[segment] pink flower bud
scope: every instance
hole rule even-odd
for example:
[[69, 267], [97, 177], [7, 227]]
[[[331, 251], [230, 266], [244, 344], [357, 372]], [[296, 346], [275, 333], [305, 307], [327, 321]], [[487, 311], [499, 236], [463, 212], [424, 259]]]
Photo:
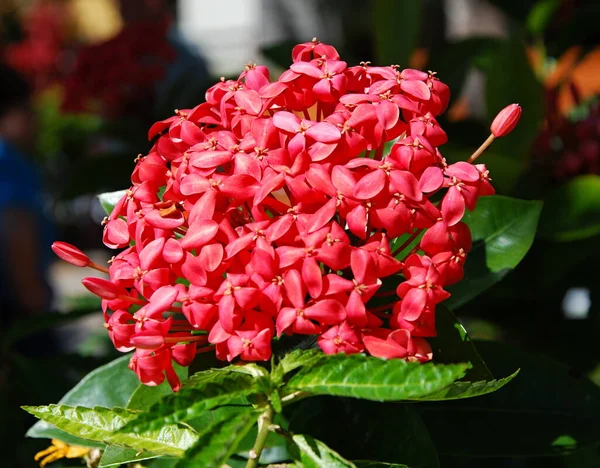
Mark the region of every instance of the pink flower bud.
[[120, 290], [115, 284], [108, 280], [102, 278], [92, 277], [88, 277], [83, 279], [82, 278], [82, 283], [89, 291], [98, 296], [104, 299], [109, 300], [113, 300], [117, 298], [120, 294]]
[[510, 133], [516, 126], [520, 118], [523, 109], [517, 104], [511, 104], [500, 111], [493, 121], [490, 128], [494, 137], [503, 137]]
[[70, 244], [63, 242], [54, 242], [51, 247], [54, 252], [58, 257], [67, 262], [75, 266], [80, 267], [85, 267], [89, 266], [90, 262], [90, 258], [80, 250], [74, 246]]

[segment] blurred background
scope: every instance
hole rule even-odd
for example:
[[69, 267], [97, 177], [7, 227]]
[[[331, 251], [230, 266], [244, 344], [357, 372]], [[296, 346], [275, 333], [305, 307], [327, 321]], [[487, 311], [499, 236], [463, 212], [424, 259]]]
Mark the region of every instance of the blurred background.
[[[136, 156], [150, 149], [145, 134], [152, 123], [172, 115], [173, 109], [190, 108], [201, 102], [206, 89], [221, 77], [236, 77], [248, 61], [270, 65], [274, 78], [291, 63], [291, 46], [317, 38], [336, 47], [351, 66], [363, 61], [436, 71], [453, 92], [449, 110], [440, 120], [451, 141], [441, 149], [448, 160], [465, 160], [487, 136], [490, 121], [503, 106], [516, 101], [524, 108], [520, 124], [510, 136], [499, 141], [484, 156], [499, 194], [545, 201], [537, 240], [522, 264], [481, 297], [455, 310], [475, 338], [501, 340], [551, 357], [600, 383], [600, 280], [597, 272], [600, 252], [600, 1], [590, 0], [231, 0], [220, 2], [184, 0], [0, 0], [0, 372], [0, 451], [4, 467], [34, 467], [33, 454], [47, 442], [22, 438], [32, 421], [18, 406], [56, 402], [83, 374], [116, 356], [102, 325], [98, 300], [85, 294], [79, 279], [90, 274], [52, 258], [50, 244], [55, 238], [78, 245], [97, 261], [106, 261], [112, 254], [101, 245], [103, 211], [95, 195], [128, 187]], [[579, 467], [578, 459], [452, 459], [441, 466]], [[81, 466], [78, 460], [51, 466]]]

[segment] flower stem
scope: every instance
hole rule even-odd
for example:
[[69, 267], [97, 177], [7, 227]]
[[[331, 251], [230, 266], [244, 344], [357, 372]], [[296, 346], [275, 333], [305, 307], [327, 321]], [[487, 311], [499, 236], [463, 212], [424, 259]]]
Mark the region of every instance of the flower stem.
[[269, 433], [269, 429], [273, 423], [274, 413], [273, 407], [269, 404], [262, 415], [258, 418], [258, 433], [253, 447], [249, 455], [249, 459], [245, 468], [257, 468], [261, 454], [265, 446]]
[[486, 140], [470, 157], [467, 161], [469, 163], [473, 163], [491, 144], [495, 139], [494, 135], [490, 134], [488, 138]]

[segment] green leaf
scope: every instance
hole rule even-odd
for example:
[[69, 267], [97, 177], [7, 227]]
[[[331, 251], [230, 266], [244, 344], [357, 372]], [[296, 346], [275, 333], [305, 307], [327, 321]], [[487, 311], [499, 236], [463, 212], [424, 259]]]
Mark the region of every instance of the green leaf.
[[[130, 397], [140, 384], [138, 378], [127, 366], [131, 355], [126, 355], [96, 369], [87, 375], [59, 401], [59, 405], [80, 406], [91, 408], [95, 406], [111, 407], [115, 406], [122, 407], [126, 406]], [[103, 448], [105, 444], [87, 441], [68, 434], [58, 429], [48, 422], [44, 421], [39, 421], [28, 430], [26, 436], [37, 438], [55, 438], [70, 444], [91, 447], [99, 447]]]
[[594, 236], [600, 233], [600, 176], [594, 175], [587, 175], [574, 178], [553, 192], [545, 199], [544, 206], [540, 222], [540, 235], [558, 241], [572, 241]]
[[136, 417], [138, 413], [122, 408], [115, 407], [111, 409], [97, 406], [93, 408], [77, 407], [62, 405], [37, 406], [28, 406], [22, 407], [27, 411], [37, 417], [53, 424], [60, 429], [68, 433], [84, 439], [126, 447], [140, 451], [149, 451], [155, 454], [160, 455], [180, 457], [197, 439], [196, 432], [188, 428], [178, 426], [174, 424], [166, 424], [157, 429], [141, 433], [129, 433], [119, 430]]
[[[172, 389], [167, 381], [165, 381], [157, 386], [149, 386], [140, 384], [131, 396], [127, 405], [127, 409], [134, 410], [145, 410], [164, 397], [173, 393]], [[120, 465], [148, 459], [156, 457], [157, 456], [151, 453], [138, 451], [116, 446], [106, 446], [99, 464], [99, 467]], [[174, 363], [174, 368], [181, 381], [185, 381], [188, 374], [188, 368]]]
[[101, 204], [107, 215], [110, 215], [115, 206], [118, 202], [125, 194], [127, 190], [118, 190], [120, 191], [109, 192], [103, 193], [98, 195], [98, 198]]
[[320, 349], [307, 349], [309, 350], [296, 349], [285, 355], [278, 363], [278, 367], [283, 375], [302, 367], [311, 367], [317, 364], [325, 355]]
[[216, 407], [240, 400], [256, 392], [260, 379], [245, 373], [232, 371], [227, 367], [226, 369], [215, 369], [197, 374], [189, 379], [179, 392], [166, 398], [149, 408], [148, 412], [140, 414], [137, 418], [125, 427], [125, 431], [132, 430], [138, 432], [153, 430], [164, 425], [188, 421], [198, 417], [204, 412]]
[[303, 369], [289, 380], [286, 389], [289, 393], [299, 390], [315, 395], [327, 395], [344, 396], [379, 401], [398, 401], [430, 394], [447, 386], [464, 375], [468, 364], [454, 364], [444, 365], [412, 363], [397, 359], [387, 360], [361, 355], [341, 355], [326, 356], [316, 367]]
[[204, 431], [195, 445], [186, 451], [184, 459], [177, 464], [177, 468], [192, 467], [201, 466], [207, 468], [219, 468], [230, 458], [246, 435], [256, 423], [258, 418], [258, 413], [254, 411], [249, 406], [249, 408], [234, 415], [227, 418], [218, 418], [215, 423], [205, 426]]
[[373, 461], [358, 460], [353, 462], [357, 468], [409, 468], [408, 465], [393, 463], [388, 463]]
[[290, 447], [290, 452], [295, 460], [304, 468], [357, 468], [353, 463], [345, 459], [339, 454], [328, 447], [323, 443], [307, 435], [301, 435], [295, 434], [292, 439], [298, 449], [294, 451], [294, 447]]
[[536, 3], [530, 11], [527, 20], [527, 27], [529, 32], [534, 35], [542, 35], [548, 26], [560, 4], [560, 0], [541, 0]]
[[350, 460], [377, 460], [390, 463], [402, 462], [412, 467], [425, 468], [439, 468], [436, 449], [420, 416], [414, 409], [415, 404], [382, 403], [348, 398], [330, 397], [317, 397], [304, 400], [294, 407], [291, 416], [289, 429], [296, 433], [309, 433]]
[[377, 62], [382, 65], [398, 64], [403, 68], [408, 66], [410, 57], [417, 44], [422, 12], [421, 2], [415, 1], [375, 0], [373, 7], [373, 30], [375, 34], [375, 42]]
[[505, 457], [562, 455], [593, 446], [600, 440], [600, 428], [597, 423], [600, 412], [600, 389], [584, 376], [579, 376], [567, 366], [538, 355], [532, 354], [503, 344], [490, 342], [476, 342], [478, 349], [493, 372], [498, 375], [507, 375], [517, 367], [521, 368], [520, 377], [497, 391], [477, 398], [456, 401], [425, 403], [415, 406], [419, 411], [440, 454], [455, 457], [451, 466], [463, 466], [462, 458], [500, 456]]
[[437, 337], [430, 339], [434, 357], [434, 362], [445, 363], [450, 363], [469, 362], [472, 366], [466, 373], [465, 378], [475, 380], [492, 380], [494, 377], [481, 357], [478, 352], [464, 327], [447, 307], [443, 303], [436, 306], [436, 325]]
[[99, 463], [98, 468], [117, 466], [117, 467], [131, 463], [155, 458], [159, 456], [147, 451], [140, 452], [139, 450], [131, 449], [111, 445], [106, 447], [102, 455], [102, 457]]
[[461, 381], [455, 382], [448, 387], [441, 390], [431, 395], [418, 398], [417, 401], [435, 401], [452, 400], [470, 398], [483, 395], [497, 391], [512, 380], [519, 373], [519, 369], [509, 376], [498, 380], [482, 381], [475, 382]]
[[[489, 124], [503, 108], [512, 103], [519, 103], [523, 109], [522, 115], [517, 126], [510, 134], [495, 141], [493, 152], [512, 158], [513, 166], [517, 166], [522, 170], [527, 167], [530, 155], [530, 149], [542, 125], [544, 116], [544, 94], [542, 85], [537, 79], [530, 65], [525, 48], [525, 41], [518, 35], [514, 35], [501, 46], [494, 48], [486, 75], [486, 85], [485, 94]], [[516, 180], [501, 180], [500, 187], [506, 190], [513, 186]], [[486, 154], [480, 161], [487, 164]], [[494, 180], [498, 182], [498, 177], [492, 173]], [[509, 75], [505, 70], [512, 70]]]
[[481, 198], [475, 210], [465, 215], [464, 221], [471, 229], [474, 242], [473, 247], [467, 258], [465, 266], [465, 276], [462, 281], [448, 288], [452, 295], [445, 303], [449, 308], [454, 310], [469, 301], [500, 280], [522, 260], [532, 245], [535, 235], [537, 224], [543, 204], [538, 201], [527, 201], [496, 195]]

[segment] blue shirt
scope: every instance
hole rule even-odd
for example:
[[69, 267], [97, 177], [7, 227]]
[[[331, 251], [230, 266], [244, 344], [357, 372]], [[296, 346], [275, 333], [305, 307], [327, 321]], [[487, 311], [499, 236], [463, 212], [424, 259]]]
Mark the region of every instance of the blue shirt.
[[[14, 209], [27, 211], [34, 216], [38, 232], [40, 258], [39, 263], [39, 270], [30, 274], [35, 275], [40, 275], [44, 280], [51, 258], [52, 227], [44, 213], [43, 206], [43, 192], [40, 174], [36, 166], [23, 154], [15, 147], [4, 140], [0, 139], [0, 256], [5, 257], [0, 262], [0, 304], [13, 304], [18, 305], [14, 299], [10, 282], [10, 265], [6, 264], [4, 248], [6, 248], [5, 236], [7, 219], [3, 214], [8, 210]], [[3, 311], [3, 315], [9, 311]]]

